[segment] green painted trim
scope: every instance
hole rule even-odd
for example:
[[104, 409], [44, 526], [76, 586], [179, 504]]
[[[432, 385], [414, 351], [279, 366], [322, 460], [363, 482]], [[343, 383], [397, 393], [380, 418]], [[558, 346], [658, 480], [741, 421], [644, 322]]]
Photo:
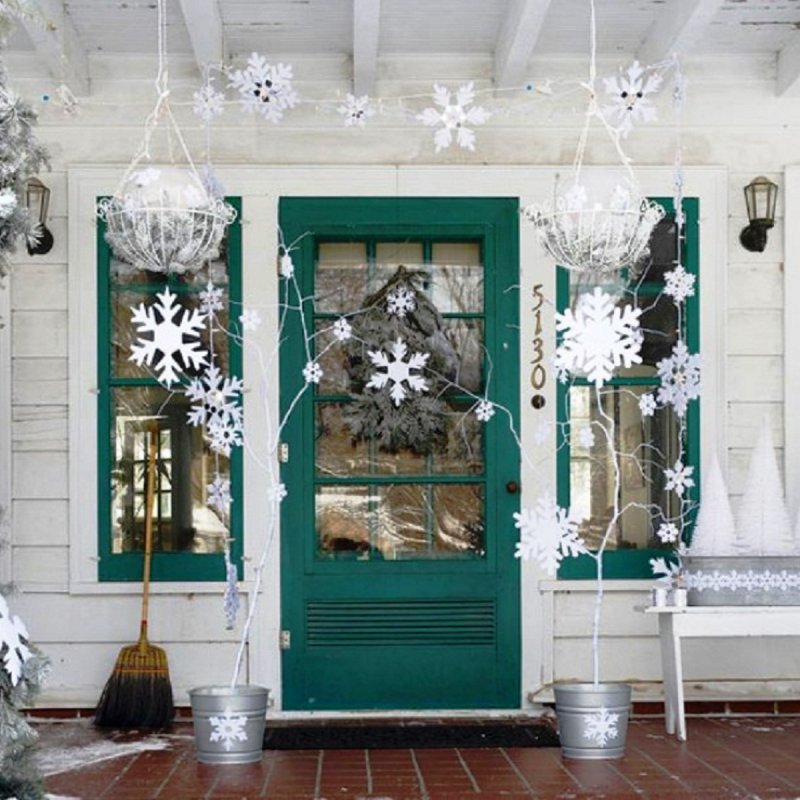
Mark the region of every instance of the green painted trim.
[[[111, 498], [109, 484], [100, 477], [111, 475], [111, 461], [112, 389], [131, 386], [160, 386], [156, 380], [147, 378], [121, 378], [111, 376], [111, 292], [155, 293], [167, 287], [185, 294], [195, 293], [203, 288], [174, 286], [170, 283], [128, 286], [110, 280], [111, 251], [105, 240], [105, 222], [97, 220], [97, 333], [98, 397], [97, 413], [98, 471], [97, 521], [99, 565], [98, 576], [99, 581], [141, 582], [144, 557], [138, 553], [112, 553], [110, 532]], [[223, 554], [200, 554], [180, 552], [154, 552], [152, 558], [151, 579], [158, 582], [181, 581], [225, 581]], [[232, 497], [230, 524], [232, 537], [231, 558], [237, 569], [239, 579], [243, 579], [243, 448], [235, 448], [230, 457], [230, 473]], [[237, 210], [237, 219], [228, 229], [229, 301], [232, 310], [241, 307], [242, 287], [242, 261], [241, 198], [225, 198]], [[232, 373], [242, 375], [242, 348], [240, 343], [229, 339], [229, 362]]]
[[[638, 550], [607, 550], [603, 557], [603, 573], [605, 578], [614, 579], [648, 578], [652, 576], [649, 560], [655, 557], [669, 557], [672, 551], [668, 549], [646, 548]], [[699, 198], [685, 198], [683, 202], [685, 221], [681, 245], [683, 266], [687, 271], [699, 277]], [[685, 450], [688, 464], [694, 467], [695, 486], [686, 494], [688, 500], [700, 498], [700, 399], [690, 403], [685, 419]], [[685, 337], [690, 352], [697, 352], [700, 341], [700, 281], [696, 280], [695, 295], [686, 301]], [[560, 506], [570, 507], [570, 450], [568, 442], [563, 439], [557, 443], [560, 447], [557, 457], [557, 498]], [[560, 579], [596, 579], [596, 561], [588, 556], [563, 559], [557, 572]], [[558, 383], [556, 400], [559, 428], [567, 437], [568, 425], [568, 396], [569, 386]], [[558, 266], [556, 281], [556, 301], [558, 310], [563, 310], [569, 301], [569, 272]], [[606, 386], [650, 386], [660, 384], [657, 378], [616, 377], [607, 382]], [[637, 294], [656, 295], [660, 290], [660, 286], [651, 282], [637, 286]], [[653, 198], [670, 214], [675, 212], [672, 198]], [[691, 515], [684, 538], [689, 541], [697, 509]], [[592, 382], [577, 377], [570, 385], [589, 386]]]

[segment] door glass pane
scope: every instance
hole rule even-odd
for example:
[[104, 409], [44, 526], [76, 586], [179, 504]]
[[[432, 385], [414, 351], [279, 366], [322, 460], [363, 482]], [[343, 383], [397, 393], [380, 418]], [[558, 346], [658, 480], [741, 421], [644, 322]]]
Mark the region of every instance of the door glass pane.
[[[375, 263], [381, 266], [390, 274], [394, 272], [398, 266], [402, 265], [410, 270], [417, 271], [424, 268], [423, 247], [422, 242], [377, 242], [375, 250]], [[379, 286], [372, 286], [373, 290]]]
[[[153, 549], [157, 552], [221, 553], [229, 529], [221, 514], [207, 505], [208, 487], [215, 473], [214, 465], [202, 439], [201, 429], [185, 424], [188, 402], [183, 394], [171, 394], [158, 387], [113, 388], [113, 424], [111, 430], [112, 473], [111, 480], [112, 501], [111, 508], [112, 553], [143, 552], [149, 428], [157, 423], [159, 434], [153, 520]], [[229, 460], [219, 457], [219, 470], [223, 478], [228, 478]]]
[[438, 309], [443, 313], [482, 313], [484, 301], [483, 296], [483, 268], [480, 244], [476, 242], [455, 243], [444, 242], [432, 244], [433, 300]]
[[350, 476], [367, 474], [371, 471], [367, 446], [364, 441], [355, 440], [351, 434], [345, 419], [346, 404], [334, 403], [317, 403], [316, 408], [316, 474], [321, 477], [345, 478]]
[[330, 312], [341, 313], [361, 307], [368, 292], [367, 250], [365, 242], [323, 242], [318, 245], [318, 252], [315, 276], [315, 307], [318, 312]]

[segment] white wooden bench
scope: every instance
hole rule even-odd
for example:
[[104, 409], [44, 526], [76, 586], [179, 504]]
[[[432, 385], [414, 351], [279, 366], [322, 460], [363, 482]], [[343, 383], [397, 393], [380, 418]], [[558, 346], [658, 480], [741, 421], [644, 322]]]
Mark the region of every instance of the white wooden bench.
[[665, 702], [665, 719], [667, 734], [676, 734], [679, 741], [686, 741], [687, 735], [685, 718], [681, 642], [681, 638], [745, 637], [800, 636], [800, 606], [697, 606], [685, 607], [665, 606], [645, 608], [645, 613], [658, 615]]

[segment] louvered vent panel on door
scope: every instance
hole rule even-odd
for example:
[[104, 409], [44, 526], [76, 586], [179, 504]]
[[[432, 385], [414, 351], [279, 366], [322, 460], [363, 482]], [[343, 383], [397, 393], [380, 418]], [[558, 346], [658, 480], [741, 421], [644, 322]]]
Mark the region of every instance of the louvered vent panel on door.
[[490, 645], [495, 643], [496, 633], [495, 600], [450, 599], [446, 600], [374, 600], [362, 601], [328, 600], [310, 601], [306, 604], [307, 643], [308, 647], [337, 646], [434, 645]]

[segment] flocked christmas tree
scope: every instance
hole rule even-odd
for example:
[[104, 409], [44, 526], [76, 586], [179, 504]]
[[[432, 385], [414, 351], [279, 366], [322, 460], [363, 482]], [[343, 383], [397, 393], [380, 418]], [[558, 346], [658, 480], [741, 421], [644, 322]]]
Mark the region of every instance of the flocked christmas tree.
[[26, 628], [19, 617], [12, 615], [6, 602], [7, 588], [0, 586], [0, 798], [15, 798], [19, 800], [39, 800], [45, 796], [41, 775], [33, 760], [33, 753], [37, 735], [22, 713], [22, 709], [30, 704], [38, 692], [47, 669], [48, 662], [30, 642]]
[[782, 488], [782, 481], [775, 455], [769, 421], [765, 418], [762, 423], [756, 445], [751, 456], [745, 490], [738, 510], [737, 521], [736, 552], [741, 555], [784, 555], [793, 553], [794, 543]]
[[690, 556], [732, 556], [737, 554], [736, 529], [727, 489], [716, 454], [714, 454], [710, 468], [703, 483], [703, 496], [693, 532], [689, 552]]

